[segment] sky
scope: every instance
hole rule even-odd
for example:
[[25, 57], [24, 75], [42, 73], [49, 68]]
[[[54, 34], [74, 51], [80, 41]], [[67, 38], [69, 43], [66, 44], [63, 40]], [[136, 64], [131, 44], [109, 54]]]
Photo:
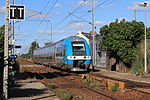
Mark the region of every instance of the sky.
[[[87, 33], [91, 31], [92, 14], [91, 12], [92, 0], [14, 0], [16, 4], [21, 5], [25, 5], [25, 20], [23, 21], [15, 21], [15, 29], [14, 27], [15, 35], [15, 45], [21, 45], [22, 47], [20, 52], [21, 54], [26, 53], [27, 53], [32, 42], [36, 41], [39, 43], [40, 47], [44, 46], [44, 43], [52, 41], [55, 42], [69, 36], [73, 36], [74, 35], [80, 30]], [[134, 18], [134, 7], [136, 10], [136, 21], [144, 21], [144, 7], [139, 6], [140, 1], [141, 2], [145, 2], [147, 3], [146, 24], [149, 28], [150, 26], [150, 1], [138, 0], [95, 0], [95, 11], [94, 9], [95, 14], [94, 19], [95, 19], [94, 24], [95, 22], [96, 31], [99, 35], [100, 28], [116, 20], [117, 19], [122, 20], [124, 17], [127, 21], [131, 22]], [[5, 21], [5, 0], [1, 0], [0, 3], [0, 26], [4, 25]], [[13, 0], [10, 0], [10, 4], [12, 4]], [[9, 34], [12, 34], [11, 30]]]

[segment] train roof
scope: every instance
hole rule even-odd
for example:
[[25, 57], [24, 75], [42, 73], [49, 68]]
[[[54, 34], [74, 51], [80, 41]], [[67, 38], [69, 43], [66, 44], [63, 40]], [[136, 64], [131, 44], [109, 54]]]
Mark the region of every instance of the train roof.
[[52, 46], [63, 41], [68, 38], [70, 38], [72, 42], [73, 41], [79, 41], [83, 40], [83, 38], [76, 36], [69, 36], [71, 37], [67, 37], [63, 39], [58, 41], [51, 44], [47, 45], [46, 46], [35, 49], [35, 50], [39, 50], [44, 48]]

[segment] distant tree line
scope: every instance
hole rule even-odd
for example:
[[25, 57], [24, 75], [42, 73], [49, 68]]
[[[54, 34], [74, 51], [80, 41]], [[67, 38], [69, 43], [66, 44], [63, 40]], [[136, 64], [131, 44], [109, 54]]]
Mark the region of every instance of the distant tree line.
[[[24, 58], [29, 59], [33, 59], [33, 53], [35, 49], [39, 48], [39, 43], [38, 45], [37, 41], [33, 41], [35, 42], [32, 42], [28, 52], [26, 54], [22, 54], [21, 57]], [[46, 41], [45, 46], [53, 43], [51, 42], [47, 42]]]
[[30, 47], [28, 53], [24, 54], [21, 55], [22, 58], [31, 59], [33, 59], [33, 53], [35, 49], [39, 48], [39, 44], [35, 41], [33, 42], [32, 42]]

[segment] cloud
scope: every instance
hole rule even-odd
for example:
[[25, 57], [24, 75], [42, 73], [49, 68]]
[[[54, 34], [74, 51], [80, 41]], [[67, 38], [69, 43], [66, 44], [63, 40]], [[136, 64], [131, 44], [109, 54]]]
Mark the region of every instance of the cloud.
[[68, 24], [67, 27], [67, 28], [72, 29], [79, 29], [77, 30], [83, 29], [87, 29], [88, 28], [85, 24], [81, 23], [70, 23], [72, 24]]
[[95, 26], [101, 26], [108, 25], [110, 22], [96, 21], [95, 24]]
[[40, 41], [38, 42], [43, 41], [50, 41], [50, 39], [48, 39], [41, 37], [37, 37], [39, 38], [35, 39], [35, 41]]
[[5, 12], [5, 7], [4, 6], [0, 6], [0, 13], [4, 14]]
[[38, 33], [43, 34], [51, 34], [51, 31], [49, 30], [39, 30]]
[[[67, 33], [67, 32], [63, 30], [58, 30], [60, 31], [52, 31], [53, 36], [55, 34], [63, 34]], [[43, 34], [51, 34], [51, 31], [49, 30], [39, 30], [38, 33]]]
[[69, 33], [63, 30], [58, 30], [60, 31], [53, 31], [53, 34], [64, 34]]
[[[63, 6], [62, 5], [57, 3], [57, 4], [54, 5], [54, 9], [55, 8], [62, 8]], [[52, 6], [53, 6], [53, 5], [49, 5]]]
[[119, 23], [121, 21], [124, 19], [126, 20], [124, 21], [128, 21], [128, 19], [123, 17], [119, 17], [121, 18], [117, 18]]
[[[116, 22], [114, 21], [105, 22], [101, 21], [96, 21], [95, 24], [95, 26], [101, 26], [108, 25], [112, 22]], [[122, 21], [124, 18], [127, 22], [129, 20], [126, 18], [121, 17], [116, 19], [118, 19], [118, 22]]]
[[[139, 10], [144, 9], [144, 7], [139, 5], [141, 3], [145, 3], [143, 2], [133, 2], [132, 4], [133, 6], [126, 8], [129, 9], [133, 10], [134, 9]], [[145, 1], [146, 4], [147, 2], [147, 6], [145, 7], [150, 8], [150, 1]]]
[[[91, 6], [92, 5], [92, 1], [89, 1], [85, 0], [83, 1], [79, 1], [77, 5], [77, 6], [84, 5]], [[96, 2], [95, 0], [95, 5], [97, 5], [101, 3], [97, 1]]]
[[61, 15], [61, 13], [57, 12], [53, 12], [49, 14], [43, 13], [32, 14], [35, 16], [30, 15], [32, 16], [32, 18], [36, 18], [47, 17], [52, 17]]
[[114, 4], [107, 4], [109, 5], [100, 6], [100, 8], [111, 8], [115, 6]]
[[44, 13], [34, 10], [27, 9], [26, 12], [26, 18], [37, 18], [48, 17], [52, 17], [61, 15], [61, 13], [59, 12], [54, 12], [47, 14], [48, 13]]

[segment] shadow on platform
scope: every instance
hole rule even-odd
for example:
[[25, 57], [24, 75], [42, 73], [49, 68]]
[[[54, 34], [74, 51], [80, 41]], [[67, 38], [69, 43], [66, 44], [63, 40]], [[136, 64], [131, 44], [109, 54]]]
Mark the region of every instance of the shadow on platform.
[[39, 95], [44, 94], [45, 90], [46, 89], [34, 89], [30, 88], [26, 89], [14, 88], [12, 89], [10, 89], [9, 98], [23, 97], [30, 97]]

